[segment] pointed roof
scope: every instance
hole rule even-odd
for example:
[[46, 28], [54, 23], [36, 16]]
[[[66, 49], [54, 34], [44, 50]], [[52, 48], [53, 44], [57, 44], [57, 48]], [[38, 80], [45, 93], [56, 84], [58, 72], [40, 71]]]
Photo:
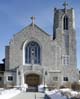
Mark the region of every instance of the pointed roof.
[[[40, 30], [42, 32], [44, 32], [47, 36], [51, 36], [50, 35], [37, 25], [35, 24], [34, 23], [34, 28], [36, 28]], [[29, 26], [33, 26], [32, 22]]]
[[35, 29], [36, 28], [45, 34], [45, 35], [50, 36], [50, 35], [38, 26], [37, 26], [35, 23], [33, 27], [33, 23], [31, 23], [31, 24], [27, 26], [22, 29], [20, 30], [22, 31], [20, 31], [15, 34], [14, 33], [14, 37], [23, 31], [29, 29], [27, 28], [31, 28]]

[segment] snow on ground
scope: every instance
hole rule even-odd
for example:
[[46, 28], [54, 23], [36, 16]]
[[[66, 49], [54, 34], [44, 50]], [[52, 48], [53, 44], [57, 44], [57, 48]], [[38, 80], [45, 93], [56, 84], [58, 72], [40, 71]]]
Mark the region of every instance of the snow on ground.
[[[45, 89], [46, 99], [49, 99], [46, 97], [49, 97], [51, 99], [68, 99], [66, 98], [70, 99], [74, 97], [78, 99], [80, 99], [80, 92], [74, 91], [68, 88], [59, 89], [55, 89], [50, 91], [46, 90], [47, 88], [47, 86], [45, 86]], [[43, 84], [38, 86], [39, 90], [37, 91], [42, 92], [44, 92], [44, 85]]]
[[51, 99], [67, 99], [67, 97], [61, 94], [62, 93], [58, 90], [57, 89], [50, 91], [46, 91], [46, 95]]
[[46, 91], [46, 95], [51, 99], [68, 99], [66, 98], [71, 99], [73, 97], [78, 98], [76, 99], [80, 99], [80, 92], [74, 91], [70, 90], [72, 89], [65, 88], [63, 89], [57, 89], [49, 91]]
[[[80, 92], [74, 91], [70, 90], [72, 89], [65, 88], [63, 89], [56, 89], [49, 91], [45, 91], [46, 96], [50, 97], [48, 98], [51, 99], [71, 99], [73, 97], [77, 97], [77, 99], [80, 99]], [[21, 93], [21, 92], [25, 92], [25, 90], [21, 90], [21, 91], [15, 88], [11, 89], [7, 89], [9, 90], [1, 89], [0, 90], [0, 99], [9, 99]], [[47, 97], [46, 99], [48, 99]]]
[[20, 92], [21, 94], [21, 91], [16, 89], [17, 88], [12, 88], [14, 89], [10, 89], [4, 90], [6, 89], [0, 89], [0, 99], [9, 99], [19, 94]]
[[59, 91], [58, 92], [54, 92], [53, 94], [48, 93], [50, 94], [47, 94], [49, 98], [50, 99], [67, 99], [67, 97], [62, 95]]

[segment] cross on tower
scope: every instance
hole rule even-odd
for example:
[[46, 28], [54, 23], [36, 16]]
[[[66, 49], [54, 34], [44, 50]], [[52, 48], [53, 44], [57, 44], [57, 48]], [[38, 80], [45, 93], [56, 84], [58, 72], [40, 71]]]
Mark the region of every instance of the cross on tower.
[[32, 23], [33, 26], [35, 21], [35, 16], [33, 16], [31, 17]]
[[68, 3], [65, 1], [63, 4], [65, 10], [68, 5]]

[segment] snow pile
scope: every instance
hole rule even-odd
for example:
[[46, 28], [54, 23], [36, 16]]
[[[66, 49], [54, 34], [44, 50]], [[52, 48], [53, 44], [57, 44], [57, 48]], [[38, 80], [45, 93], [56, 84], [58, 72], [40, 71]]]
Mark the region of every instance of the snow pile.
[[60, 89], [60, 91], [61, 91], [63, 95], [65, 95], [69, 98], [76, 97], [74, 98], [79, 98], [80, 99], [80, 92], [74, 91], [70, 89], [66, 88], [68, 89]]
[[0, 99], [9, 99], [15, 96], [21, 92], [21, 91], [16, 89], [16, 88], [12, 89], [4, 90], [6, 89], [0, 90]]
[[26, 92], [27, 88], [28, 90], [28, 85], [27, 84], [23, 84], [22, 86], [21, 84], [21, 90], [24, 92]]
[[80, 99], [80, 92], [74, 91], [70, 90], [72, 89], [65, 88], [63, 89], [57, 89], [50, 91], [46, 91], [46, 99], [67, 99], [68, 98], [69, 99], [74, 97], [75, 98]]
[[22, 92], [26, 92], [27, 88], [28, 90], [28, 85], [26, 84], [22, 84], [24, 85], [18, 85], [13, 87], [16, 88], [22, 91]]
[[41, 92], [48, 91], [48, 87], [45, 83], [45, 86], [44, 84], [40, 84], [38, 87], [38, 92]]
[[46, 91], [46, 95], [45, 98], [48, 99], [67, 99], [67, 97], [61, 94], [62, 93], [58, 90], [57, 89], [50, 91]]

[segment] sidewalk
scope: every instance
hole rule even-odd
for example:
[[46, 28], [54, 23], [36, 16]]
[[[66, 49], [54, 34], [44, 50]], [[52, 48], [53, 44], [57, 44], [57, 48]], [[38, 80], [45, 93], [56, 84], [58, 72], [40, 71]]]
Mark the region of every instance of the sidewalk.
[[32, 92], [24, 92], [20, 93], [20, 94], [15, 96], [12, 98], [10, 99], [44, 99], [44, 93], [40, 93]]

